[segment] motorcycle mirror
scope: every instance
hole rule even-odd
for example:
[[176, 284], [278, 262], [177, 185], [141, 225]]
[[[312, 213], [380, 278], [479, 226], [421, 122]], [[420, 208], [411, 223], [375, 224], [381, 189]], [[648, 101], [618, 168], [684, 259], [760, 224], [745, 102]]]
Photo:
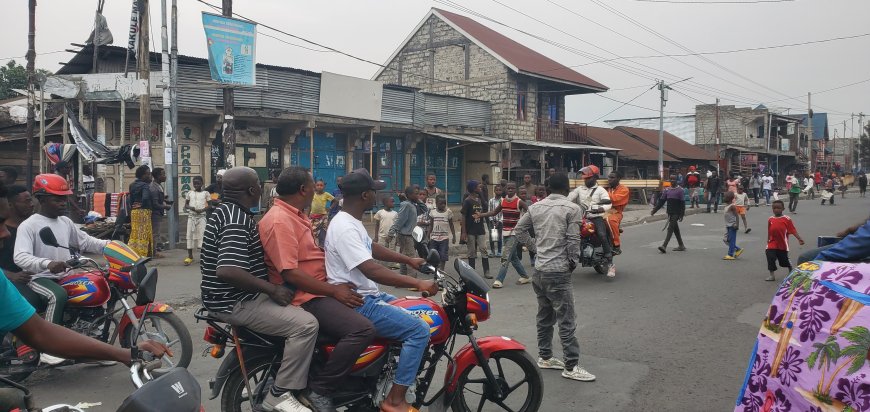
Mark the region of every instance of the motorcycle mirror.
[[437, 268], [440, 264], [440, 257], [439, 252], [433, 249], [430, 249], [426, 258], [427, 263], [432, 266]]
[[418, 243], [422, 242], [424, 235], [424, 231], [420, 226], [416, 226], [413, 230], [411, 235], [414, 241]]
[[52, 230], [48, 227], [43, 227], [39, 232], [39, 236], [42, 242], [46, 245], [54, 247], [60, 247], [56, 238]]

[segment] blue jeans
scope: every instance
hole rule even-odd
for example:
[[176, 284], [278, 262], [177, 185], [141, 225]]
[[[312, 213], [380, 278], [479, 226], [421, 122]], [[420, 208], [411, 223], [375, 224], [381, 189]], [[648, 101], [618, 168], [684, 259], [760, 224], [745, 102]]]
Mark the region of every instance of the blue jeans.
[[764, 189], [763, 192], [766, 200], [766, 204], [770, 205], [770, 199], [772, 195], [772, 190], [770, 189]]
[[736, 242], [737, 233], [738, 227], [727, 227], [727, 237], [729, 248], [728, 252], [728, 256], [735, 256], [736, 251], [741, 249], [737, 247]]
[[515, 236], [511, 235], [504, 238], [504, 252], [501, 258], [501, 266], [496, 279], [501, 282], [505, 280], [509, 264], [513, 265], [513, 266], [519, 275], [524, 278], [529, 278], [523, 266], [518, 253], [517, 252], [522, 246], [517, 241]]
[[376, 329], [377, 336], [402, 342], [402, 346], [393, 384], [409, 387], [414, 381], [430, 338], [429, 326], [425, 321], [405, 309], [388, 304], [396, 297], [382, 292], [375, 295], [367, 295], [364, 299], [364, 304], [355, 310], [371, 321]]

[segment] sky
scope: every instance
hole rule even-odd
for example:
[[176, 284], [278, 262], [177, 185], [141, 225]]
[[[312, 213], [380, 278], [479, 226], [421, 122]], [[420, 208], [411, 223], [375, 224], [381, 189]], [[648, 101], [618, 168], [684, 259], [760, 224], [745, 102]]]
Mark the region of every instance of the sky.
[[[659, 78], [671, 83], [689, 78], [671, 87], [665, 115], [693, 113], [695, 104], [713, 104], [718, 96], [722, 105], [755, 106], [762, 103], [789, 113], [806, 113], [807, 92], [812, 92], [813, 111], [830, 113], [831, 135], [844, 136], [852, 136], [852, 113], [864, 112], [870, 122], [870, 0], [730, 0], [750, 3], [712, 3], [706, 0], [320, 0], [235, 0], [234, 11], [250, 19], [374, 62], [383, 64], [433, 6], [468, 16], [610, 87], [608, 93], [567, 97], [566, 120], [604, 126], [604, 120], [658, 116], [659, 94], [653, 87]], [[70, 43], [84, 43], [93, 27], [96, 0], [38, 0], [36, 48], [38, 68], [56, 70], [71, 57]], [[257, 42], [257, 60], [261, 63], [371, 78], [378, 66], [333, 53], [261, 26]], [[5, 40], [0, 43], [0, 64], [15, 56], [23, 65], [27, 46], [27, 0], [6, 0], [0, 22]], [[179, 0], [179, 54], [201, 57], [208, 56], [200, 13], [215, 11], [197, 0]], [[125, 45], [132, 0], [106, 0], [104, 12], [117, 45]], [[861, 35], [855, 38], [799, 46], [699, 56], [648, 57], [678, 54], [715, 52], [807, 42]], [[151, 0], [152, 51], [160, 51], [160, 0]], [[219, 7], [221, 0], [204, 0]], [[481, 15], [505, 25], [482, 20]]]

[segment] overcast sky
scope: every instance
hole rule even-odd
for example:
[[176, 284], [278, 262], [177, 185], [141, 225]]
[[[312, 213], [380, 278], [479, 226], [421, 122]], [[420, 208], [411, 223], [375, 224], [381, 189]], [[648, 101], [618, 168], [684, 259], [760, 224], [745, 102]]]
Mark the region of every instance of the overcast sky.
[[[815, 112], [828, 112], [842, 137], [842, 120], [848, 120], [846, 136], [851, 136], [850, 112], [870, 114], [870, 36], [810, 45], [706, 56], [712, 63], [695, 56], [640, 58], [595, 63], [598, 59], [666, 54], [683, 54], [687, 52], [618, 16], [618, 12], [695, 52], [724, 51], [805, 42], [870, 33], [870, 0], [803, 0], [741, 4], [680, 4], [631, 0], [449, 0], [429, 1], [399, 0], [235, 0], [234, 11], [249, 18], [372, 61], [383, 63], [432, 6], [467, 15], [444, 1], [464, 7], [544, 39], [567, 46], [568, 51], [509, 28], [483, 22], [502, 33], [608, 86], [611, 90], [602, 96], [588, 95], [569, 97], [566, 112], [567, 120], [603, 125], [603, 120], [658, 116], [658, 90], [649, 90], [631, 103], [641, 107], [625, 106], [601, 119], [596, 120], [622, 104], [609, 99], [627, 102], [651, 87], [658, 78], [675, 81], [690, 76], [692, 80], [675, 85], [665, 110], [682, 113], [693, 112], [698, 100], [712, 104], [717, 96], [726, 104], [791, 108], [791, 113], [806, 112], [806, 92], [818, 92], [864, 80], [857, 85], [812, 95]], [[71, 42], [83, 43], [91, 31], [96, 0], [38, 0], [36, 52], [45, 53], [68, 49]], [[378, 67], [332, 53], [307, 50], [262, 35], [258, 37], [257, 62], [370, 78]], [[204, 58], [207, 54], [200, 13], [213, 10], [195, 0], [179, 0], [179, 53]], [[0, 45], [0, 57], [24, 56], [27, 46], [27, 0], [7, 1], [0, 19], [5, 39]], [[104, 12], [117, 45], [125, 45], [132, 0], [107, 0]], [[37, 67], [55, 70], [71, 56], [68, 52], [38, 55]], [[160, 0], [151, 0], [153, 50], [160, 51]], [[299, 44], [305, 44], [262, 27], [260, 32]], [[596, 2], [614, 8], [608, 11]], [[207, 0], [218, 6], [221, 0]]]

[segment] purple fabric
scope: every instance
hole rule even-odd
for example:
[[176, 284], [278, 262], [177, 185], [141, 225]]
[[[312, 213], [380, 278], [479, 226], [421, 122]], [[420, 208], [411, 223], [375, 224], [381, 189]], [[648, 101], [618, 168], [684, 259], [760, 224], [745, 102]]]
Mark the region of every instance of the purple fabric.
[[761, 325], [754, 352], [751, 357], [744, 385], [737, 400], [735, 411], [861, 411], [870, 409], [870, 315], [870, 310], [865, 306], [870, 303], [870, 264], [811, 261], [798, 266], [782, 283]]

